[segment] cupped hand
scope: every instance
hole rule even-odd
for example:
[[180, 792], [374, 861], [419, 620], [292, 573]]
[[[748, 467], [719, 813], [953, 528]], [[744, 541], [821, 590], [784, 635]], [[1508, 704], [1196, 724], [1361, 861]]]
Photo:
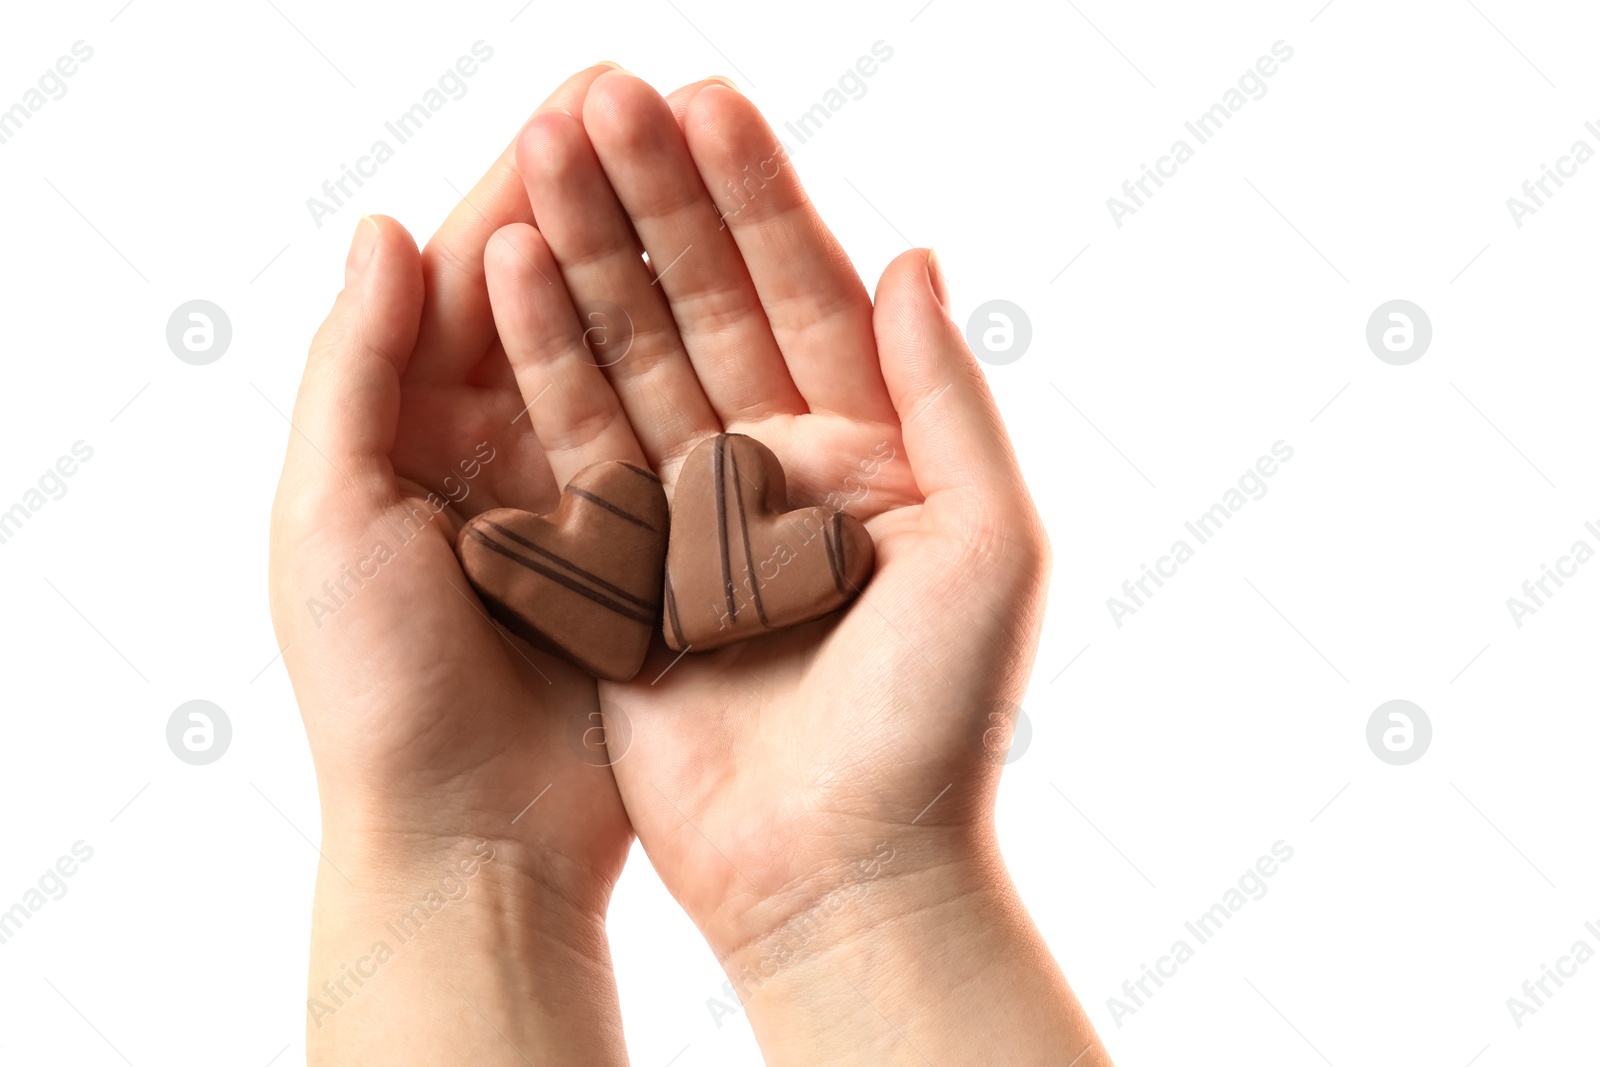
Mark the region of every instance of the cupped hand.
[[[613, 778], [587, 741], [598, 732], [599, 706], [594, 679], [507, 636], [489, 619], [457, 562], [452, 542], [463, 521], [494, 506], [547, 511], [556, 501], [561, 454], [549, 456], [536, 438], [490, 311], [484, 272], [485, 249], [500, 227], [533, 217], [509, 148], [421, 252], [397, 222], [379, 216], [360, 220], [346, 266], [345, 287], [312, 344], [273, 514], [270, 567], [271, 612], [316, 762], [323, 820], [307, 1018], [313, 1062], [436, 1062], [441, 1046], [473, 1062], [622, 1062], [620, 1021], [604, 930], [604, 910], [633, 836]], [[581, 109], [585, 92], [608, 67], [599, 65], [566, 81], [540, 110]]]
[[[574, 758], [565, 736], [597, 710], [595, 681], [580, 671], [504, 636], [485, 613], [453, 554], [454, 537], [465, 519], [495, 506], [548, 510], [558, 492], [549, 464], [531, 428], [490, 315], [482, 267], [485, 247], [499, 226], [529, 214], [508, 150], [421, 253], [398, 222], [376, 215], [359, 221], [346, 267], [346, 285], [314, 341], [295, 410], [289, 451], [274, 507], [270, 579], [274, 621], [312, 745], [328, 834], [348, 829], [417, 845], [484, 839], [522, 846], [544, 866], [537, 872], [577, 900], [609, 884], [619, 872], [631, 835], [611, 777]], [[544, 107], [578, 106], [601, 66], [566, 82]], [[535, 809], [523, 811], [548, 786]]]
[[[723, 430], [751, 435], [775, 451], [788, 472], [790, 506], [835, 503], [864, 521], [875, 542], [878, 568], [858, 597], [838, 615], [715, 652], [675, 655], [659, 644], [635, 681], [599, 686], [621, 797], [652, 862], [733, 973], [775, 951], [793, 959], [796, 923], [875, 882], [967, 893], [996, 862], [991, 810], [1010, 715], [1032, 665], [1049, 551], [983, 378], [947, 310], [943, 281], [930, 253], [911, 249], [888, 266], [873, 301], [807, 198], [775, 134], [743, 95], [715, 82], [665, 101], [642, 81], [618, 70], [593, 82], [580, 108], [542, 113], [522, 132], [516, 155], [535, 218], [504, 228], [486, 252], [494, 317], [557, 483], [594, 461], [648, 462], [673, 494], [679, 467], [693, 446]], [[598, 325], [626, 333], [625, 355], [597, 360], [584, 335]]]

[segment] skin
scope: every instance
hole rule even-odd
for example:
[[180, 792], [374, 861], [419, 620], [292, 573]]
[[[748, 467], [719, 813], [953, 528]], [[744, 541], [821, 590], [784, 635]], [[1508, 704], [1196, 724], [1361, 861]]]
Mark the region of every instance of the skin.
[[[1050, 551], [981, 374], [949, 314], [943, 279], [930, 252], [912, 249], [891, 263], [870, 299], [755, 107], [719, 78], [662, 97], [638, 78], [602, 65], [564, 83], [421, 254], [392, 219], [362, 220], [340, 298], [313, 346], [273, 520], [273, 612], [317, 762], [327, 861], [318, 873], [310, 995], [475, 849], [494, 853], [360, 989], [308, 1023], [311, 1063], [435, 1062], [441, 1048], [465, 1062], [624, 1062], [603, 914], [633, 832], [727, 970], [769, 1063], [1110, 1063], [1004, 872], [991, 821], [1008, 718], [1032, 667]], [[716, 652], [677, 657], [659, 642], [634, 682], [598, 684], [490, 624], [450, 550], [461, 521], [493, 506], [550, 511], [561, 486], [585, 465], [615, 458], [652, 466], [672, 494], [683, 457], [703, 438], [726, 429], [758, 437], [785, 463], [792, 505], [841, 501], [874, 535], [878, 568], [859, 599], [833, 617]], [[413, 536], [396, 535], [407, 514], [486, 441], [494, 453], [459, 498]], [[393, 557], [334, 612], [314, 619], [304, 601], [387, 538]], [[599, 300], [623, 308], [628, 354], [601, 368], [583, 340]], [[600, 722], [610, 744], [609, 773], [571, 743]]]

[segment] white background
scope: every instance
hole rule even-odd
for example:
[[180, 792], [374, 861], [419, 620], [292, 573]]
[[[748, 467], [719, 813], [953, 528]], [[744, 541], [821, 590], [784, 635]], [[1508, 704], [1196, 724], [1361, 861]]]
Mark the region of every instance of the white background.
[[[319, 822], [310, 759], [266, 614], [267, 514], [307, 341], [337, 291], [350, 232], [363, 211], [392, 213], [425, 239], [556, 82], [597, 58], [616, 59], [663, 88], [724, 72], [780, 123], [806, 112], [879, 39], [895, 54], [817, 136], [790, 149], [807, 186], [869, 282], [908, 241], [938, 248], [960, 320], [994, 297], [1026, 309], [1034, 338], [1021, 360], [987, 368], [1054, 539], [1057, 574], [1028, 710], [1033, 738], [1004, 778], [999, 817], [1008, 861], [1039, 924], [1120, 1064], [1502, 1064], [1594, 1062], [1600, 961], [1587, 965], [1519, 1028], [1505, 1002], [1600, 921], [1593, 651], [1600, 564], [1585, 567], [1519, 629], [1505, 603], [1598, 520], [1593, 236], [1600, 207], [1599, 160], [1517, 228], [1505, 202], [1600, 119], [1595, 13], [1584, 5], [1475, 0], [1122, 4], [925, 0], [775, 7], [718, 0], [442, 5], [100, 0], [8, 6], [0, 39], [0, 107], [10, 106], [79, 39], [95, 54], [0, 153], [4, 223], [0, 510], [16, 502], [79, 439], [95, 454], [0, 552], [4, 687], [0, 909], [15, 902], [79, 839], [94, 856], [0, 953], [0, 1063], [280, 1065], [303, 1060], [306, 930]], [[630, 1051], [645, 1066], [759, 1063], [744, 1016], [712, 1020], [724, 976], [636, 849], [610, 916]], [[480, 38], [495, 58], [322, 229], [304, 203]], [[1105, 603], [1281, 439], [1295, 454], [1213, 541], [1119, 629]], [[1105, 203], [1281, 39], [1294, 57], [1143, 209], [1116, 227]], [[1137, 1013], [1115, 1021], [1108, 1003], [1280, 839], [1294, 858]], [[215, 700], [233, 720], [233, 747], [218, 764], [191, 768], [167, 751], [164, 725], [178, 703]], [[223, 306], [235, 333], [225, 358], [201, 368], [174, 359], [163, 334], [173, 308], [197, 297]], [[1371, 311], [1401, 297], [1431, 316], [1433, 346], [1408, 367], [1380, 363], [1364, 341]], [[1419, 762], [1390, 767], [1367, 749], [1367, 717], [1395, 697], [1426, 709], [1434, 741]]]

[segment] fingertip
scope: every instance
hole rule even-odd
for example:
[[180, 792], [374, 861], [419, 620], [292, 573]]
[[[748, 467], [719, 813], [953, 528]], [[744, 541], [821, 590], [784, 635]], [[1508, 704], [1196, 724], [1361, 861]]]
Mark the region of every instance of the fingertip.
[[414, 240], [402, 224], [384, 215], [371, 215], [357, 221], [346, 263], [347, 284], [313, 341], [297, 401], [290, 449], [291, 463], [315, 477], [326, 477], [330, 471], [353, 479], [367, 474], [380, 479], [391, 477], [380, 460], [392, 445], [399, 405], [399, 381], [416, 346], [424, 296], [421, 258]]
[[687, 102], [687, 123], [698, 129], [711, 131], [736, 119], [744, 118], [739, 112], [742, 105], [748, 105], [748, 100], [725, 83], [717, 80], [708, 80]]
[[645, 81], [626, 71], [618, 70], [604, 75], [594, 83], [584, 101], [583, 126], [596, 143], [605, 143], [621, 153], [634, 150], [652, 141], [669, 111], [659, 94]]
[[702, 85], [700, 92], [696, 94], [696, 99], [703, 97], [706, 104], [715, 104], [719, 102], [726, 104], [745, 99], [732, 85], [727, 79], [718, 76], [706, 79]]
[[884, 272], [875, 295], [874, 326], [883, 376], [902, 425], [902, 431], [919, 488], [927, 497], [941, 490], [1017, 484], [1015, 462], [999, 415], [982, 372], [959, 329], [946, 310], [941, 267], [928, 249], [913, 249], [898, 256]]
[[[507, 304], [507, 298], [531, 294], [534, 287], [547, 288], [555, 285], [560, 275], [558, 266], [544, 236], [534, 226], [524, 223], [515, 223], [501, 228], [492, 235], [485, 248], [485, 274], [491, 305], [498, 314]], [[563, 285], [554, 295], [559, 299], [566, 299], [565, 289]]]
[[377, 247], [381, 232], [375, 220], [370, 216], [364, 215], [358, 220], [345, 263], [345, 285], [348, 289], [365, 271]]
[[[756, 167], [761, 178], [770, 185], [775, 179], [783, 191], [782, 207], [807, 200], [804, 188], [789, 158], [787, 147], [751, 100], [718, 81], [704, 86], [689, 102], [682, 124], [685, 140], [707, 186], [720, 188], [723, 181], [740, 182], [742, 173]], [[769, 197], [758, 197], [753, 200], [754, 215], [780, 211]], [[812, 224], [816, 229], [827, 231], [819, 217]], [[765, 174], [769, 164], [774, 166], [774, 175]]]
[[714, 84], [737, 91], [737, 86], [729, 79], [722, 76], [713, 76], [681, 87], [665, 97], [667, 104], [681, 128], [684, 124], [689, 107], [693, 99], [705, 88]]
[[874, 307], [881, 313], [874, 318], [884, 319], [897, 329], [931, 330], [937, 327], [941, 320], [948, 324], [948, 298], [941, 266], [932, 250], [927, 248], [913, 248], [897, 256], [885, 270], [874, 293]]
[[583, 153], [589, 151], [586, 135], [580, 119], [564, 111], [552, 110], [537, 114], [527, 122], [518, 137], [516, 145], [516, 162], [526, 184], [536, 181], [559, 181], [576, 167]]
[[346, 263], [346, 287], [362, 282], [365, 296], [375, 295], [372, 286], [388, 286], [398, 281], [409, 296], [413, 281], [420, 287], [421, 277], [420, 254], [416, 241], [405, 227], [395, 219], [381, 214], [364, 216], [359, 220]]
[[345, 284], [329, 317], [329, 323], [339, 323], [339, 337], [391, 362], [397, 371], [404, 371], [416, 342], [425, 290], [420, 253], [412, 236], [401, 223], [385, 215], [366, 215], [357, 221], [345, 265]]
[[535, 116], [553, 111], [570, 114], [581, 112], [585, 96], [596, 80], [608, 73], [623, 68], [613, 61], [603, 59], [571, 76], [547, 98], [536, 112]]
[[417, 246], [415, 240], [403, 224], [392, 217], [379, 213], [362, 216], [361, 222], [365, 224], [380, 238], [386, 241], [398, 241], [404, 245], [409, 245], [414, 251]]
[[935, 251], [931, 248], [926, 250], [927, 256], [926, 267], [934, 294], [942, 309], [948, 314], [950, 309], [950, 301], [947, 282], [943, 270], [942, 265]]
[[536, 228], [526, 223], [513, 223], [500, 228], [492, 234], [486, 246], [485, 257], [486, 272], [491, 280], [498, 276], [518, 274], [518, 267], [527, 260], [542, 244], [542, 239]]

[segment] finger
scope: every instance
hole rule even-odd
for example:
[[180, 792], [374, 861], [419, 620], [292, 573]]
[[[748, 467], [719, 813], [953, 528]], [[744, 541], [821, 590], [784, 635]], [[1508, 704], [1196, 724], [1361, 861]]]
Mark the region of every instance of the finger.
[[699, 440], [722, 429], [680, 341], [670, 310], [642, 257], [642, 249], [604, 173], [579, 120], [563, 113], [547, 112], [529, 123], [518, 143], [518, 161], [538, 227], [554, 255], [580, 318], [601, 308], [610, 317], [620, 308], [632, 339], [621, 358], [607, 357], [606, 371], [653, 468], [658, 470], [682, 457]]
[[[483, 270], [484, 251], [491, 235], [502, 226], [533, 219], [525, 190], [515, 168], [515, 138], [445, 220], [422, 253], [428, 298], [409, 380], [421, 383], [454, 382], [465, 378], [484, 357], [493, 341], [494, 329]], [[534, 114], [554, 109], [580, 113], [583, 97], [594, 80], [617, 65], [603, 62], [574, 75], [557, 88]]]
[[596, 80], [584, 102], [583, 121], [604, 172], [648, 254], [701, 386], [724, 425], [779, 414], [801, 414], [807, 409], [789, 374], [738, 248], [703, 183], [667, 103], [647, 83], [624, 72], [613, 72]]
[[891, 419], [893, 411], [876, 361], [872, 359], [872, 303], [847, 257], [806, 196], [775, 134], [748, 99], [722, 85], [702, 88], [690, 101], [686, 127], [687, 142], [705, 186], [718, 193], [718, 202], [745, 261], [793, 379], [810, 408], [865, 419]]
[[623, 408], [584, 340], [584, 328], [573, 308], [556, 262], [540, 232], [528, 224], [515, 224], [499, 231], [486, 250], [486, 277], [495, 320], [535, 432], [560, 486], [564, 487], [574, 474], [592, 463], [619, 459], [641, 465], [645, 458]]
[[956, 324], [948, 317], [944, 284], [931, 252], [920, 248], [898, 256], [885, 271], [877, 289], [875, 324], [877, 347], [885, 381], [900, 419], [907, 456], [920, 493], [933, 505], [941, 495], [1004, 503], [1028, 499], [1003, 423], [981, 372]]
[[666, 97], [666, 102], [675, 119], [681, 128], [685, 120], [689, 103], [698, 92], [709, 85], [718, 84], [737, 91], [737, 86], [731, 79], [721, 76], [713, 76], [678, 88]]
[[295, 405], [284, 481], [308, 492], [314, 486], [331, 487], [335, 493], [352, 494], [363, 503], [386, 502], [395, 477], [388, 459], [400, 410], [400, 379], [416, 341], [418, 320], [422, 311], [422, 268], [412, 236], [394, 219], [369, 215], [359, 220], [345, 265], [345, 286], [313, 341]]

